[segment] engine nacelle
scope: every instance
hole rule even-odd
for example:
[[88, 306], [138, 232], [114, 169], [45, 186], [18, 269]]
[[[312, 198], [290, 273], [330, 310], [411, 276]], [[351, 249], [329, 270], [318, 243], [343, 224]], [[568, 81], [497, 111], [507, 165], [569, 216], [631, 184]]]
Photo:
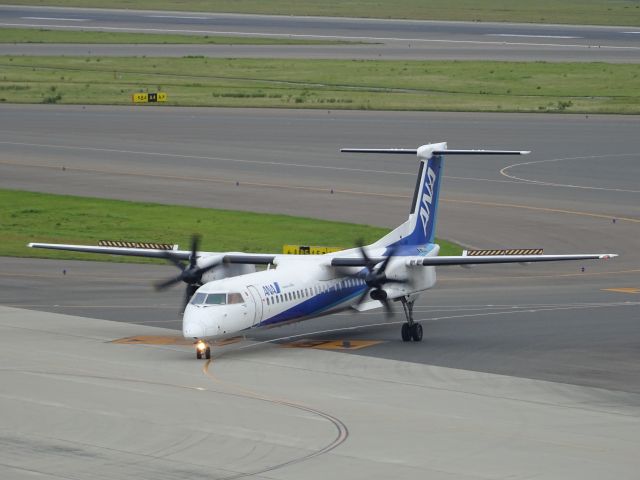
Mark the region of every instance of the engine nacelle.
[[222, 279], [256, 272], [256, 268], [255, 265], [243, 264], [222, 264], [205, 273], [202, 277], [202, 283], [207, 283], [213, 281]]

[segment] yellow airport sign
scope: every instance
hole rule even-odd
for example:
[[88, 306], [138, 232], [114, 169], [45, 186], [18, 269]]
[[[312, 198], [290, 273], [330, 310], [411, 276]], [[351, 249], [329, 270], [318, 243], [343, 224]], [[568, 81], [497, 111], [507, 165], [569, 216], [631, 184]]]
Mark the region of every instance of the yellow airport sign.
[[132, 94], [132, 99], [133, 103], [148, 103], [167, 102], [167, 96], [166, 92], [159, 92], [151, 93], [140, 92]]
[[292, 245], [283, 245], [283, 253], [291, 255], [320, 255], [328, 253], [337, 252], [344, 249], [340, 247], [314, 246]]

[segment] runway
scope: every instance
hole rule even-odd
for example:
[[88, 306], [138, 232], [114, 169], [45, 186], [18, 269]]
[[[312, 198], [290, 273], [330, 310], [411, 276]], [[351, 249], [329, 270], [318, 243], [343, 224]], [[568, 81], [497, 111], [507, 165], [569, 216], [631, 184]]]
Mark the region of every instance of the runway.
[[0, 45], [0, 54], [7, 55], [92, 55], [145, 55], [178, 56], [191, 55], [249, 57], [396, 59], [455, 59], [531, 61], [574, 61], [639, 62], [640, 56], [638, 28], [525, 24], [390, 20], [226, 14], [190, 14], [167, 12], [39, 7], [0, 6], [0, 26], [74, 30], [85, 30], [212, 35], [337, 40], [366, 43], [361, 45], [327, 46], [205, 46], [21, 45]]
[[[144, 337], [178, 338], [180, 288], [158, 295], [149, 287], [154, 280], [175, 274], [172, 266], [0, 258], [0, 376], [5, 387], [0, 393], [0, 408], [6, 413], [0, 458], [0, 476], [92, 479], [127, 476], [158, 479], [200, 475], [215, 478], [319, 478], [331, 474], [345, 478], [482, 478], [503, 476], [557, 478], [636, 478], [640, 404], [640, 293], [638, 117], [608, 116], [462, 114], [1, 105], [0, 110], [0, 187], [7, 188], [302, 215], [393, 227], [406, 218], [416, 172], [414, 159], [338, 154], [339, 147], [414, 147], [428, 141], [448, 141], [450, 148], [533, 149], [527, 158], [447, 158], [438, 234], [475, 247], [542, 247], [546, 253], [619, 252], [620, 259], [595, 263], [438, 269], [438, 285], [422, 297], [415, 312], [425, 329], [424, 342], [405, 344], [399, 338], [399, 316], [347, 313], [255, 333], [237, 343], [215, 349], [211, 365], [195, 361], [191, 346], [137, 342]], [[322, 342], [333, 342], [334, 350], [322, 350]]]

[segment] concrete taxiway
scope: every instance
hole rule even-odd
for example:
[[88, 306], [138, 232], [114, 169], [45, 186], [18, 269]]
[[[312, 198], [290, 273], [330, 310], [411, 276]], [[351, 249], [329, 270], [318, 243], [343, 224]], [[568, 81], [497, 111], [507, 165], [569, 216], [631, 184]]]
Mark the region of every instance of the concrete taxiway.
[[640, 463], [636, 454], [640, 444], [639, 395], [328, 352], [236, 344], [221, 348], [211, 363], [196, 362], [184, 353], [191, 347], [136, 345], [113, 343], [117, 338], [140, 334], [171, 335], [170, 331], [107, 321], [0, 307], [0, 374], [3, 386], [0, 397], [4, 420], [0, 441], [0, 474], [4, 478], [31, 478], [102, 479], [120, 477], [159, 479], [191, 477], [226, 478], [314, 479], [334, 475], [343, 478], [472, 478], [525, 477], [597, 479], [610, 476], [622, 479], [635, 479]]

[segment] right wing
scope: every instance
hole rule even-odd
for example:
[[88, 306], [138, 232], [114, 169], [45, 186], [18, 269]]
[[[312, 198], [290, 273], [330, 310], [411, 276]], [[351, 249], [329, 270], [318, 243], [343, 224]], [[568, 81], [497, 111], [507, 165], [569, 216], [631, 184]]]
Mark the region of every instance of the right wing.
[[[458, 265], [488, 264], [541, 262], [607, 259], [619, 256], [616, 254], [574, 254], [572, 255], [520, 255], [466, 256], [442, 256], [424, 257], [416, 256], [404, 257], [406, 261], [406, 266], [435, 266]], [[362, 267], [367, 266], [367, 261], [362, 258], [354, 258], [334, 257], [331, 262], [331, 266], [342, 267]], [[385, 257], [370, 259], [377, 263], [383, 262]]]

